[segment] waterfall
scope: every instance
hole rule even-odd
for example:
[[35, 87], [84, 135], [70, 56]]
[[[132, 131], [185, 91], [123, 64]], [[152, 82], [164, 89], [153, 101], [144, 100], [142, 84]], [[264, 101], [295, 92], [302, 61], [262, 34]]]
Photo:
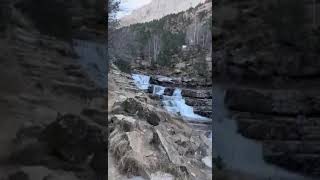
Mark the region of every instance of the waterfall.
[[140, 89], [145, 90], [147, 90], [149, 87], [150, 76], [136, 74], [132, 74], [132, 77], [134, 80], [135, 85]]
[[178, 88], [177, 87], [174, 91], [172, 96], [164, 96], [163, 99], [164, 107], [170, 112], [176, 113], [179, 114], [187, 119], [198, 120], [207, 120], [208, 118], [195, 114], [193, 110], [193, 107], [187, 105], [181, 94], [182, 90]]
[[[185, 103], [185, 101], [182, 96], [182, 91], [180, 88], [176, 88], [174, 91], [172, 96], [168, 96], [164, 95], [165, 87], [157, 85], [153, 85], [153, 90], [152, 94], [155, 95], [162, 96], [162, 102], [164, 106], [164, 107], [167, 111], [172, 113], [177, 114], [183, 117], [187, 120], [191, 119], [192, 120], [208, 120], [208, 118], [195, 114], [193, 110], [193, 107], [189, 106]], [[136, 85], [139, 89], [146, 90], [150, 85], [149, 80], [150, 82], [150, 76], [137, 74], [132, 74], [132, 78], [133, 78]], [[169, 80], [170, 78], [162, 76], [163, 79]]]
[[165, 88], [165, 87], [157, 85], [153, 85], [153, 95], [157, 95], [160, 96], [164, 94]]

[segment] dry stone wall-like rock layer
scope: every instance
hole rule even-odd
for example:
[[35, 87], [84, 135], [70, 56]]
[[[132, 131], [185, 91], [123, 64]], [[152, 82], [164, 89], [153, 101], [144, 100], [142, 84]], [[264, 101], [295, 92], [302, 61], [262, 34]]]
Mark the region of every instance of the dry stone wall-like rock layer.
[[243, 135], [249, 138], [261, 141], [263, 144], [264, 157], [266, 161], [281, 166], [290, 170], [314, 176], [319, 176], [319, 168], [320, 158], [319, 150], [320, 134], [319, 101], [318, 94], [313, 91], [291, 90], [267, 90], [247, 88], [231, 88], [227, 90], [225, 100], [228, 107], [232, 112], [234, 119], [236, 119], [238, 126], [238, 131]]

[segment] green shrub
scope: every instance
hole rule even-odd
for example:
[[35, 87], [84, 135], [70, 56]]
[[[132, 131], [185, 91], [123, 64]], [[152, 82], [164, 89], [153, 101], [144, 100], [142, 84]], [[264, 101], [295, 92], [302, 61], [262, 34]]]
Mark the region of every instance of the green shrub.
[[71, 40], [72, 36], [72, 30], [71, 13], [69, 12], [69, 8], [67, 3], [63, 1], [55, 0], [43, 1], [45, 0], [28, 0], [20, 3], [15, 6], [21, 9], [23, 13], [25, 13], [33, 22], [36, 28], [43, 34], [54, 36], [61, 39], [67, 40]]
[[179, 32], [181, 33], [172, 33], [168, 31], [163, 31], [161, 37], [161, 46], [159, 55], [159, 59], [158, 64], [161, 65], [166, 66], [170, 64], [172, 55], [177, 54], [180, 50], [181, 46], [183, 45], [185, 41], [185, 33]]

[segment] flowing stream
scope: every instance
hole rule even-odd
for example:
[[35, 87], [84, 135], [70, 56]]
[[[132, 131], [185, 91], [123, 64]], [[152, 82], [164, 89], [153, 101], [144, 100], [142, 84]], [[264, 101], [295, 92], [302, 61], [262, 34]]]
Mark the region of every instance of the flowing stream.
[[[152, 95], [157, 95], [162, 97], [162, 102], [166, 110], [172, 113], [177, 114], [181, 116], [186, 120], [194, 120], [198, 121], [205, 120], [210, 120], [209, 118], [205, 117], [199, 115], [194, 113], [193, 108], [193, 107], [189, 106], [185, 103], [185, 99], [183, 99], [181, 92], [183, 91], [179, 88], [175, 88], [175, 89], [172, 96], [170, 96], [164, 95], [165, 89], [165, 87], [157, 85], [153, 85], [153, 90]], [[135, 84], [139, 89], [146, 90], [148, 89], [150, 85], [149, 80], [150, 82], [150, 76], [137, 74], [133, 74], [132, 77], [134, 80]], [[163, 77], [166, 78], [168, 77]]]

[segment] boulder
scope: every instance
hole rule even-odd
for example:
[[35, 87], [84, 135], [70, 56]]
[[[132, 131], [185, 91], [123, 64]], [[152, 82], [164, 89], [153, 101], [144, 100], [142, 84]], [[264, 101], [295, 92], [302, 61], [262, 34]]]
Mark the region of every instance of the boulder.
[[56, 121], [52, 123], [46, 127], [42, 134], [42, 140], [48, 142], [49, 147], [53, 150], [62, 158], [70, 162], [75, 163], [79, 163], [83, 162], [87, 160], [88, 156], [95, 152], [99, 152], [102, 150], [107, 148], [107, 128], [98, 124], [91, 120], [85, 119], [73, 114], [67, 114], [62, 116], [58, 116]]
[[151, 76], [150, 79], [150, 84], [152, 84], [164, 86], [170, 86], [174, 85], [174, 83], [173, 79], [168, 77], [157, 75], [155, 76]]
[[118, 131], [114, 131], [114, 132], [110, 134], [109, 141], [110, 139], [110, 145], [109, 147], [111, 152], [114, 156], [119, 162], [119, 170], [124, 173], [128, 175], [148, 177], [148, 174], [150, 174], [149, 170], [155, 168], [158, 161], [158, 159], [154, 159], [153, 154], [147, 141], [146, 140], [145, 135], [140, 132], [136, 131], [122, 133]]
[[121, 106], [125, 112], [130, 114], [132, 115], [136, 115], [140, 118], [144, 119], [145, 120], [149, 123], [154, 126], [157, 126], [161, 120], [162, 119], [160, 115], [155, 111], [150, 109], [147, 104], [145, 104], [133, 98], [129, 98], [123, 102]]
[[175, 88], [170, 87], [166, 87], [166, 89], [164, 91], [164, 95], [171, 96], [172, 96], [175, 89]]

